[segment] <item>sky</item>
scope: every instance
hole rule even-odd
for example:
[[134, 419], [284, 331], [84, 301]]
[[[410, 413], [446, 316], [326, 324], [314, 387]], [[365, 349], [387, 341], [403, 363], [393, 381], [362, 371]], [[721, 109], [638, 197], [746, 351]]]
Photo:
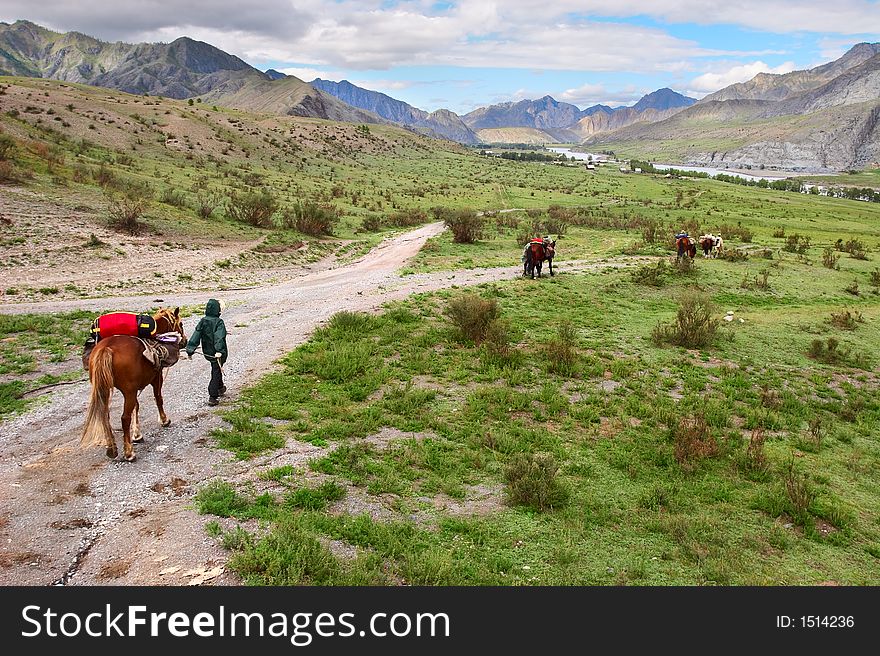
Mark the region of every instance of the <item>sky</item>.
[[480, 106], [548, 95], [583, 108], [600, 103], [612, 106], [631, 105], [646, 93], [666, 86], [695, 99], [761, 72], [781, 73], [812, 67], [837, 58], [857, 42], [880, 42], [880, 0], [628, 0], [196, 0], [38, 0], [0, 0], [0, 21], [29, 20], [58, 31], [76, 30], [107, 41], [169, 42], [182, 35], [205, 41], [236, 55], [261, 70], [272, 68], [308, 81], [317, 77], [335, 81], [346, 79], [359, 86], [379, 91], [429, 111], [445, 107], [462, 115]]

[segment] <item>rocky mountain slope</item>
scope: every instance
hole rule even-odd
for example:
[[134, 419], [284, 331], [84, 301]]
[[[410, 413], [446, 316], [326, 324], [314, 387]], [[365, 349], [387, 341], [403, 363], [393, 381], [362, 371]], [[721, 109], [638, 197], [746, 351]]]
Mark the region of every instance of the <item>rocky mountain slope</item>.
[[488, 133], [482, 131], [506, 128], [528, 128], [539, 131], [550, 136], [549, 141], [571, 142], [584, 140], [596, 134], [620, 128], [638, 122], [652, 122], [665, 119], [697, 101], [665, 88], [646, 95], [631, 107], [610, 108], [604, 105], [595, 105], [583, 110], [572, 104], [557, 101], [549, 95], [537, 100], [526, 100], [504, 103], [480, 108], [462, 116], [465, 123], [485, 138]]
[[685, 163], [766, 167], [811, 171], [829, 171], [864, 168], [880, 161], [880, 44], [864, 44], [855, 46], [839, 59], [812, 69], [781, 75], [760, 74], [747, 82], [733, 85], [708, 96], [672, 117], [649, 125], [636, 124], [592, 137], [585, 143], [590, 147], [612, 148], [622, 153]]
[[417, 130], [424, 133], [462, 143], [479, 143], [479, 138], [454, 112], [444, 109], [429, 113], [382, 93], [366, 89], [355, 85], [346, 80], [335, 82], [317, 78], [309, 83], [314, 87], [327, 93], [352, 106], [372, 112], [385, 119]]
[[375, 115], [349, 106], [293, 77], [274, 72], [267, 74], [259, 71], [240, 59], [208, 44], [182, 36], [170, 43], [143, 44], [107, 43], [76, 32], [57, 33], [27, 21], [18, 21], [12, 24], [0, 23], [0, 74], [45, 78], [109, 88], [136, 94], [146, 94], [180, 99], [201, 96], [210, 102], [244, 110], [332, 119], [341, 121], [378, 123], [382, 120]]

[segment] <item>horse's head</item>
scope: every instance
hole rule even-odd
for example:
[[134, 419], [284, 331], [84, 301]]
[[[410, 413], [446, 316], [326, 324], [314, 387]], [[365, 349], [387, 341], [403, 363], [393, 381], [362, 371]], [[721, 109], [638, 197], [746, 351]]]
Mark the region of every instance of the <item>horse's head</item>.
[[186, 343], [187, 338], [184, 332], [182, 320], [180, 316], [180, 308], [178, 307], [173, 310], [169, 308], [161, 308], [153, 317], [156, 322], [156, 334], [172, 333], [176, 333], [180, 335], [179, 343], [182, 345]]

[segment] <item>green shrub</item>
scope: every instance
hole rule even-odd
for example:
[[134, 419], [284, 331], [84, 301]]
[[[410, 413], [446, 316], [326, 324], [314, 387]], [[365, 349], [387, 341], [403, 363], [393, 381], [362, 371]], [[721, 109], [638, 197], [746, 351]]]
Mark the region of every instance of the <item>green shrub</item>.
[[274, 227], [273, 216], [279, 207], [273, 194], [265, 189], [258, 191], [239, 193], [232, 190], [227, 194], [225, 213], [230, 219], [257, 227], [265, 228]]
[[300, 201], [290, 208], [285, 209], [281, 220], [283, 227], [296, 229], [301, 233], [317, 237], [332, 235], [339, 220], [339, 211], [333, 204], [322, 204], [310, 201]]
[[487, 336], [490, 326], [500, 315], [500, 307], [495, 299], [486, 299], [474, 294], [469, 293], [450, 300], [447, 305], [445, 312], [464, 339], [469, 340], [479, 345]]
[[505, 470], [506, 493], [511, 504], [529, 507], [539, 511], [563, 507], [568, 503], [570, 492], [558, 479], [558, 465], [551, 454], [515, 454]]
[[718, 451], [718, 444], [710, 432], [709, 426], [704, 415], [699, 413], [691, 417], [678, 419], [672, 429], [672, 435], [674, 446], [674, 456], [679, 465], [686, 470], [692, 470], [700, 460], [716, 455]]
[[473, 243], [483, 237], [485, 219], [472, 210], [461, 210], [446, 208], [433, 208], [432, 212], [437, 220], [442, 220], [446, 226], [452, 231], [454, 243]]
[[544, 356], [549, 372], [569, 376], [575, 372], [578, 358], [577, 346], [578, 344], [577, 329], [574, 323], [569, 320], [562, 320], [558, 326], [556, 336], [544, 346]]
[[104, 194], [108, 204], [107, 209], [110, 219], [110, 227], [131, 234], [137, 234], [141, 228], [140, 219], [149, 206], [149, 200], [152, 195], [152, 190], [147, 183], [117, 181], [113, 187], [105, 187]]
[[635, 283], [655, 287], [659, 287], [664, 285], [666, 281], [666, 277], [669, 273], [669, 266], [665, 260], [660, 260], [654, 265], [645, 265], [634, 270], [631, 274], [631, 278]]
[[714, 317], [715, 307], [710, 298], [695, 292], [689, 292], [680, 302], [675, 321], [671, 324], [665, 325], [658, 324], [652, 332], [652, 339], [658, 345], [668, 343], [689, 348], [699, 348], [709, 346], [715, 341], [721, 321]]

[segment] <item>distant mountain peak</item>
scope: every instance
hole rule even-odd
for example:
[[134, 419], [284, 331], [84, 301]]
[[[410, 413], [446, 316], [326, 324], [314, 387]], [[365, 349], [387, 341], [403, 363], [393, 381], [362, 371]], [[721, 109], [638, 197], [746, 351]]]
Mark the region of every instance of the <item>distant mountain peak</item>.
[[269, 69], [265, 71], [265, 75], [272, 80], [284, 79], [287, 75], [278, 71], [274, 69]]
[[664, 87], [642, 97], [632, 108], [637, 111], [643, 111], [647, 109], [654, 109], [661, 111], [677, 108], [687, 107], [695, 103], [696, 99], [685, 96], [667, 87]]

